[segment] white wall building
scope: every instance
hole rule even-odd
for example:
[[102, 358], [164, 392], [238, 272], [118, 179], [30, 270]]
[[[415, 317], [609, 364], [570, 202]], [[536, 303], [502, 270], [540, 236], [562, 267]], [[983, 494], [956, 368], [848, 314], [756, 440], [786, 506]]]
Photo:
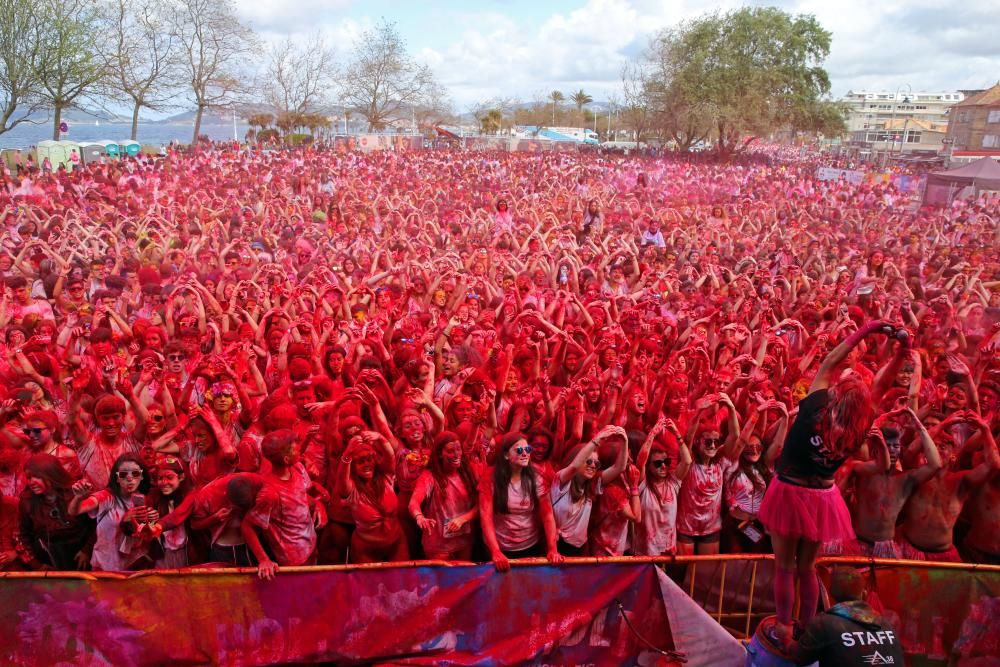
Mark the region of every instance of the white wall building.
[[850, 91], [841, 100], [849, 109], [847, 120], [849, 138], [846, 146], [857, 151], [860, 157], [872, 157], [877, 154], [900, 153], [912, 153], [927, 155], [938, 153], [944, 149], [943, 141], [949, 116], [949, 108], [966, 98], [962, 91], [938, 92], [913, 92], [906, 87], [895, 91]]

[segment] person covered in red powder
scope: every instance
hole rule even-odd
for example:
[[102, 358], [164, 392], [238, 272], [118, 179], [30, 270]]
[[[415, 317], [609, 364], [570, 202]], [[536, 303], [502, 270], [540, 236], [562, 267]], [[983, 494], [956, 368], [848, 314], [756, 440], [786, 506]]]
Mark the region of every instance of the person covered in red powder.
[[824, 542], [853, 540], [855, 536], [848, 508], [834, 480], [834, 475], [847, 458], [859, 449], [871, 424], [873, 411], [867, 386], [854, 377], [840, 378], [841, 364], [865, 337], [877, 332], [898, 335], [902, 344], [909, 344], [907, 333], [873, 320], [854, 332], [827, 355], [812, 381], [808, 395], [800, 402], [798, 415], [791, 427], [777, 464], [777, 477], [769, 487], [761, 507], [760, 518], [771, 538], [776, 560], [774, 592], [776, 607], [775, 639], [781, 646], [792, 638], [792, 614], [797, 580], [800, 600], [799, 625], [806, 626], [815, 614], [819, 598], [819, 586], [814, 563]]
[[546, 556], [551, 563], [563, 562], [564, 558], [558, 551], [558, 535], [552, 506], [544, 480], [536, 474], [531, 461], [532, 448], [521, 433], [509, 433], [500, 440], [494, 465], [482, 475], [479, 491], [479, 506], [484, 540], [497, 570], [503, 572], [509, 570], [511, 559]]

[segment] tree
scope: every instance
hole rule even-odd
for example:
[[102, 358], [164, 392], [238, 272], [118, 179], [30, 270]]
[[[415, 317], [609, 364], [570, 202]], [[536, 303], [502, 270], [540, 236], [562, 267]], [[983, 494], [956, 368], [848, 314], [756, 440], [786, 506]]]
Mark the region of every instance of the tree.
[[366, 31], [354, 44], [351, 57], [340, 79], [341, 98], [344, 105], [353, 109], [367, 120], [369, 131], [385, 128], [390, 123], [401, 118], [403, 109], [416, 106], [422, 101], [424, 93], [434, 80], [433, 74], [427, 66], [419, 64], [412, 60], [406, 50], [406, 45], [393, 23], [383, 21], [376, 29]]
[[207, 109], [224, 107], [235, 103], [238, 95], [245, 90], [245, 82], [238, 65], [249, 53], [256, 39], [251, 29], [240, 21], [230, 0], [178, 0], [171, 15], [171, 30], [179, 42], [184, 74], [189, 83], [189, 93], [196, 108], [193, 142], [198, 140], [203, 114]]
[[618, 108], [625, 126], [633, 132], [637, 148], [650, 123], [652, 111], [647, 94], [649, 84], [641, 67], [635, 64], [627, 63], [622, 68], [623, 91], [622, 89], [624, 103]]
[[663, 105], [657, 110], [681, 126], [699, 115], [711, 119], [720, 155], [727, 155], [740, 149], [743, 136], [764, 134], [791, 121], [795, 114], [829, 92], [829, 77], [821, 65], [829, 53], [831, 37], [811, 15], [791, 15], [775, 8], [744, 8], [724, 14], [709, 14], [656, 35], [651, 46], [652, 59], [656, 66], [650, 78], [652, 90], [658, 93]]
[[827, 137], [841, 136], [847, 132], [847, 125], [846, 121], [849, 109], [846, 104], [825, 99], [812, 101], [808, 104], [796, 106], [793, 110], [789, 125], [794, 133], [803, 132], [823, 135]]
[[38, 42], [32, 39], [34, 6], [33, 0], [0, 0], [0, 136], [22, 123], [31, 122], [30, 115], [43, 108], [44, 102], [39, 93], [39, 84], [37, 76]]
[[31, 4], [35, 15], [29, 37], [35, 41], [38, 55], [33, 64], [34, 76], [39, 81], [41, 101], [53, 110], [53, 140], [59, 140], [62, 112], [88, 95], [96, 93], [97, 85], [107, 74], [106, 66], [95, 47], [94, 41], [101, 28], [97, 4], [91, 0], [39, 0]]
[[256, 113], [250, 115], [247, 119], [247, 124], [252, 128], [257, 128], [264, 129], [270, 126], [274, 122], [274, 118], [273, 114], [267, 113]]
[[577, 108], [577, 112], [582, 112], [584, 106], [593, 102], [593, 98], [582, 89], [580, 89], [571, 98]]
[[454, 119], [454, 106], [446, 88], [436, 81], [432, 79], [419, 97], [413, 108], [413, 117], [418, 126], [434, 126], [450, 122]]
[[552, 124], [553, 126], [557, 123], [555, 119], [557, 106], [565, 100], [564, 94], [558, 90], [553, 90], [548, 97], [552, 104]]
[[267, 60], [260, 85], [265, 101], [279, 111], [307, 113], [329, 102], [327, 98], [335, 72], [334, 54], [318, 32], [305, 42], [297, 43], [290, 37], [269, 47], [266, 54]]
[[178, 43], [170, 28], [168, 15], [164, 10], [163, 3], [156, 0], [107, 0], [101, 7], [102, 22], [107, 28], [102, 53], [108, 75], [105, 82], [110, 92], [123, 94], [132, 101], [131, 140], [137, 139], [139, 114], [142, 108], [159, 111], [169, 107], [180, 83], [180, 65]]

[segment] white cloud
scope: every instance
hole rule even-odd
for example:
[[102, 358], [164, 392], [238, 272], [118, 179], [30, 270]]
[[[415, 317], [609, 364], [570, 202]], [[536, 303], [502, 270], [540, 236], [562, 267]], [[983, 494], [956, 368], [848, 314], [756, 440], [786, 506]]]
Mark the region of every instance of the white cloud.
[[[494, 1], [481, 10], [472, 2], [464, 12], [437, 7], [421, 35], [402, 33], [410, 44], [419, 44], [413, 55], [433, 68], [461, 108], [499, 94], [529, 100], [558, 88], [567, 93], [583, 88], [598, 100], [619, 89], [621, 64], [641, 51], [649, 37], [659, 29], [716, 9], [729, 10], [744, 4], [728, 0], [711, 7], [693, 0], [583, 0], [576, 9], [533, 21], [517, 14], [515, 7]], [[826, 64], [836, 96], [852, 88], [894, 88], [909, 83], [914, 90], [945, 90], [992, 85], [1000, 76], [1000, 15], [993, 0], [970, 0], [954, 7], [936, 0], [845, 0], [835, 3], [824, 0], [773, 0], [754, 4], [774, 4], [791, 13], [812, 13], [833, 35], [832, 51]], [[374, 12], [366, 21], [337, 19], [338, 11], [352, 4], [350, 0], [238, 0], [242, 12], [259, 30], [308, 33], [320, 27], [332, 35], [340, 52], [346, 54], [354, 37], [379, 18]], [[423, 6], [395, 3], [389, 6], [396, 12], [424, 12]]]

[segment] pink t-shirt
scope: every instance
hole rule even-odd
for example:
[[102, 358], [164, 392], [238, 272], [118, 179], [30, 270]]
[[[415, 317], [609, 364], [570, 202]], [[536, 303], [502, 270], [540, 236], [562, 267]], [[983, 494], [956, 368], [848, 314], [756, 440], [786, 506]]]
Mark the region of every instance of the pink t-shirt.
[[422, 542], [425, 552], [433, 552], [452, 551], [469, 546], [473, 542], [472, 523], [467, 523], [457, 532], [448, 532], [445, 527], [454, 518], [470, 511], [474, 504], [469, 491], [461, 476], [457, 474], [449, 475], [445, 480], [444, 489], [439, 488], [430, 470], [425, 470], [417, 480], [414, 494], [423, 496], [422, 512], [427, 519], [437, 522], [434, 528], [423, 533]]
[[624, 516], [624, 511], [628, 508], [630, 498], [627, 490], [618, 482], [605, 487], [597, 508], [594, 524], [591, 531], [590, 538], [591, 555], [596, 556], [619, 556], [623, 555], [627, 542], [629, 519]]
[[353, 492], [346, 500], [356, 527], [355, 536], [371, 544], [387, 545], [395, 542], [400, 536], [401, 528], [398, 517], [398, 498], [393, 489], [395, 476], [388, 475], [383, 478], [380, 498], [375, 502], [365, 494], [360, 493], [356, 484]]
[[265, 478], [265, 484], [258, 495], [256, 504], [251, 513], [255, 523], [264, 529], [267, 540], [279, 565], [294, 566], [306, 564], [316, 547], [316, 532], [310, 512], [310, 505], [307, 492], [311, 485], [311, 481], [302, 464], [298, 463], [291, 470], [291, 477], [286, 481], [270, 475]]
[[756, 476], [759, 488], [755, 488], [752, 479], [737, 468], [727, 479], [725, 485], [725, 501], [727, 509], [738, 509], [749, 514], [756, 515], [759, 511], [766, 490], [766, 486], [757, 471], [751, 469], [750, 474]]
[[[535, 475], [535, 500], [523, 492], [521, 484], [509, 483], [507, 491], [508, 509], [507, 513], [499, 513], [494, 507], [494, 526], [498, 544], [503, 552], [515, 552], [529, 549], [538, 543], [542, 535], [542, 527], [535, 503], [542, 501], [548, 492], [547, 486], [540, 475]], [[483, 476], [479, 493], [493, 495], [493, 470], [489, 469]]]

